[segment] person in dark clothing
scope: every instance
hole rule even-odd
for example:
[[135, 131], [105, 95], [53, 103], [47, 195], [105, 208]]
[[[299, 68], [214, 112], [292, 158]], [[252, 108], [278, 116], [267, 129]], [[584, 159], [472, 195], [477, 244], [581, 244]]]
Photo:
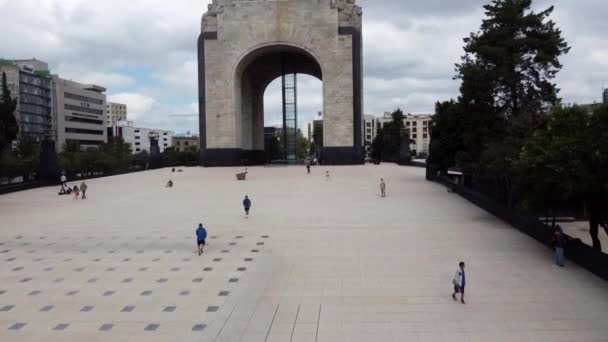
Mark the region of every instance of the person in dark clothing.
[[203, 226], [200, 222], [197, 231], [196, 229], [197, 243], [199, 257], [203, 252], [203, 248], [206, 242], [205, 241], [207, 236], [207, 232], [205, 228]]
[[305, 164], [307, 171], [308, 174], [312, 173], [311, 172], [311, 162], [310, 158], [306, 158], [305, 160]]
[[555, 251], [555, 263], [560, 267], [564, 267], [565, 265], [564, 251], [567, 243], [566, 237], [563, 233], [561, 227], [557, 226], [554, 234], [552, 240], [552, 246]]
[[243, 206], [247, 217], [249, 216], [249, 212], [252, 205], [252, 203], [248, 196], [246, 195], [243, 201]]

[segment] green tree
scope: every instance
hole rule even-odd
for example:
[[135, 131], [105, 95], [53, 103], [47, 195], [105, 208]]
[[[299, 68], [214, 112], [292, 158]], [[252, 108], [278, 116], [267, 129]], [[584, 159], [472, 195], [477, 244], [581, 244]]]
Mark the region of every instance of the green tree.
[[550, 116], [545, 126], [535, 131], [522, 150], [517, 164], [526, 190], [526, 200], [530, 207], [543, 210], [553, 216], [561, 209], [570, 208], [580, 203], [586, 204], [590, 218], [590, 230], [594, 248], [601, 250], [601, 245], [598, 235], [599, 226], [603, 226], [608, 234], [608, 175], [606, 171], [608, 166], [608, 107], [599, 108], [591, 115], [580, 106], [570, 108], [556, 108]]
[[[531, 10], [532, 0], [494, 0], [489, 4], [484, 6], [486, 17], [483, 21], [479, 32], [475, 33], [464, 39], [465, 44], [462, 63], [457, 65], [457, 78], [465, 81], [473, 74], [481, 75], [484, 83], [470, 84], [463, 82], [463, 86], [467, 86], [462, 92], [463, 97], [488, 101], [491, 95], [494, 100], [492, 106], [506, 117], [517, 116], [523, 113], [532, 113], [547, 112], [554, 106], [559, 103], [557, 87], [552, 81], [562, 66], [558, 57], [568, 53], [570, 49], [553, 21], [548, 19], [555, 8], [551, 7], [537, 13]], [[475, 90], [468, 96], [470, 90]]]
[[430, 150], [428, 161], [429, 164], [433, 164], [441, 170], [445, 170], [456, 165], [456, 156], [460, 153], [465, 150], [463, 138], [463, 126], [464, 122], [460, 103], [452, 101], [440, 102], [436, 103], [435, 108], [435, 113], [432, 123]]
[[404, 115], [401, 109], [396, 109], [391, 115], [391, 121], [378, 128], [376, 136], [372, 144], [372, 159], [393, 162], [399, 162], [401, 158], [402, 143], [407, 143], [407, 147], [409, 150], [409, 134], [404, 126]]
[[6, 75], [3, 71], [2, 75], [0, 101], [0, 159], [2, 156], [1, 154], [6, 146], [10, 145], [12, 141], [16, 139], [18, 132], [18, 124], [14, 114], [17, 104], [17, 100], [12, 98], [10, 90], [8, 88]]
[[306, 139], [301, 132], [298, 132], [297, 142], [298, 156], [299, 159], [303, 159], [309, 156], [310, 154], [310, 143], [308, 139]]
[[372, 150], [371, 155], [373, 160], [378, 162], [383, 160], [384, 142], [384, 130], [380, 127], [382, 126], [378, 125], [376, 130], [376, 134], [372, 142]]

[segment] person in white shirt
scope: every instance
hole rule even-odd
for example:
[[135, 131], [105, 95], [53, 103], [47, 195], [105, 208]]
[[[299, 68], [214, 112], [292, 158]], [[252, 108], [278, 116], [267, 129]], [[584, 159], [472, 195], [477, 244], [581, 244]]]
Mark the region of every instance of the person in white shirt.
[[66, 178], [65, 174], [62, 174], [60, 178], [60, 182], [61, 182], [62, 189], [65, 189], [67, 186], [67, 176]]
[[459, 292], [461, 295], [461, 304], [465, 304], [464, 298], [465, 296], [466, 278], [465, 269], [465, 265], [464, 261], [459, 263], [459, 268], [456, 272], [452, 281], [454, 286], [454, 292], [452, 296], [455, 301], [458, 301], [456, 296]]

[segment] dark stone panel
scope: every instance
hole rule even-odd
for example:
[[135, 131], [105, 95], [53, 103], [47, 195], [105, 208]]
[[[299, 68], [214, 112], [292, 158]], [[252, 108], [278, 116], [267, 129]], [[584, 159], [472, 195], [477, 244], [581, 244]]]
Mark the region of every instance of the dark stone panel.
[[259, 165], [264, 165], [266, 161], [266, 157], [265, 152], [264, 150], [244, 150], [243, 153], [244, 165], [250, 166]]
[[201, 152], [203, 159], [202, 159], [203, 166], [210, 167], [220, 167], [239, 166], [243, 165], [243, 153], [242, 149], [232, 148], [228, 148], [224, 149], [206, 149], [205, 152]]
[[362, 35], [360, 30], [355, 27], [339, 27], [339, 35], [352, 35], [352, 49], [353, 71], [353, 128], [354, 144], [355, 148], [360, 148], [363, 146], [362, 139], [362, 80]]
[[323, 165], [353, 165], [364, 164], [364, 156], [362, 148], [348, 147], [324, 147], [322, 150], [322, 161]]
[[199, 121], [200, 153], [200, 157], [201, 163], [204, 163], [206, 152], [206, 100], [206, 76], [205, 53], [205, 40], [217, 40], [217, 32], [204, 32], [199, 36], [198, 43], [198, 65], [199, 99]]
[[59, 182], [60, 172], [58, 164], [57, 155], [55, 148], [55, 142], [50, 140], [45, 140], [41, 142], [40, 149], [39, 177], [42, 183], [49, 184], [58, 184]]
[[206, 96], [205, 92], [206, 86], [205, 55], [205, 33], [203, 33], [199, 36], [198, 43], [198, 72], [199, 94], [199, 121], [200, 153], [200, 157], [201, 163], [204, 163], [206, 146]]

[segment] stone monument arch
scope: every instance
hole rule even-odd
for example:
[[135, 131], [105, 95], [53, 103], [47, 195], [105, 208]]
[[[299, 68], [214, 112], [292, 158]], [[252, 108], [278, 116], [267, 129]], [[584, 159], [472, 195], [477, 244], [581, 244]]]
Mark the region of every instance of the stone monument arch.
[[322, 158], [327, 165], [363, 164], [362, 125], [363, 93], [362, 64], [362, 9], [351, 0], [213, 0], [202, 20], [202, 28], [198, 43], [199, 83], [199, 105], [201, 164], [205, 166], [236, 166], [244, 163], [259, 164], [264, 163], [264, 92], [272, 81], [284, 75], [289, 67], [289, 72], [308, 74], [321, 80], [323, 84], [323, 143]]

